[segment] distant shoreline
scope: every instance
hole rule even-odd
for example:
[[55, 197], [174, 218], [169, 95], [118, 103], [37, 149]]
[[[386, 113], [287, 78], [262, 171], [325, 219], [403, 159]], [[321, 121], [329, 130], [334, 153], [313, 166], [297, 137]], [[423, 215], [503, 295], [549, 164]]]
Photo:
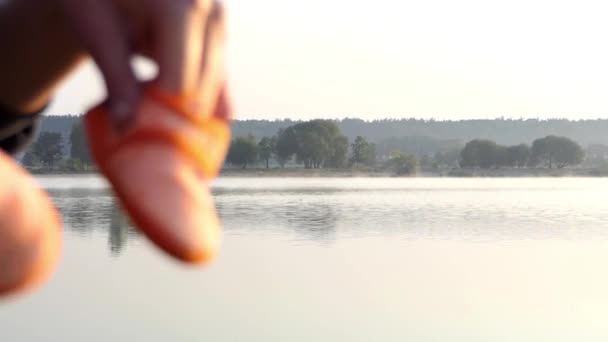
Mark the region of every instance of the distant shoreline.
[[[315, 178], [351, 178], [360, 177], [379, 178], [383, 177], [438, 178], [513, 178], [536, 177], [590, 177], [597, 178], [608, 177], [608, 170], [581, 168], [549, 169], [522, 169], [512, 168], [490, 169], [462, 169], [458, 168], [438, 170], [424, 170], [412, 175], [398, 176], [389, 172], [373, 170], [343, 169], [316, 169], [294, 168], [251, 168], [245, 169], [231, 168], [221, 170], [220, 177], [226, 178], [265, 177], [269, 178], [276, 177]], [[34, 175], [87, 175], [98, 174], [95, 170], [78, 172], [67, 171], [29, 170]]]
[[221, 177], [310, 177], [332, 177], [336, 178], [365, 177], [376, 178], [380, 177], [423, 178], [440, 178], [444, 177], [459, 178], [506, 178], [511, 177], [515, 178], [532, 177], [608, 177], [608, 170], [588, 169], [577, 168], [573, 169], [521, 169], [513, 168], [491, 169], [462, 169], [458, 168], [439, 170], [424, 170], [412, 175], [398, 176], [390, 172], [370, 170], [330, 169], [277, 168], [271, 169], [256, 168], [254, 169], [224, 169], [221, 173]]

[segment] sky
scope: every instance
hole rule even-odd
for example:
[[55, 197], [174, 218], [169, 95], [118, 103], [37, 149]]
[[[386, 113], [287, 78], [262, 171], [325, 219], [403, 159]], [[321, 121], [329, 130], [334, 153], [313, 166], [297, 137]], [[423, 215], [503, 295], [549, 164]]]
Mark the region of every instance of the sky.
[[[608, 118], [608, 3], [604, 1], [513, 0], [509, 1], [445, 0], [406, 1], [398, 0], [351, 1], [341, 0], [226, 0], [229, 12], [228, 71], [237, 118], [248, 119], [292, 118], [297, 119], [355, 117], [366, 119], [413, 117], [443, 120], [471, 118], [566, 118], [575, 119]], [[52, 114], [78, 114], [103, 97], [103, 86], [93, 65], [86, 65], [63, 85], [48, 112]]]

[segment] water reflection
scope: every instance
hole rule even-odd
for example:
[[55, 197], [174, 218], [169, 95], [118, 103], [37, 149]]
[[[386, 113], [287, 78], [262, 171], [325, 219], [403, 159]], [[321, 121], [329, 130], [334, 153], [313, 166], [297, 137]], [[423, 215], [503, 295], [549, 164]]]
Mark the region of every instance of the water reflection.
[[129, 240], [129, 236], [135, 236], [137, 231], [130, 226], [126, 218], [123, 214], [118, 204], [114, 202], [111, 213], [110, 227], [110, 231], [108, 240], [108, 244], [112, 255], [116, 256], [120, 255], [126, 246]]
[[286, 208], [284, 215], [287, 221], [287, 226], [292, 228], [296, 234], [304, 239], [315, 240], [326, 243], [333, 242], [336, 238], [336, 231], [339, 218], [334, 209], [330, 206], [326, 204], [313, 202], [291, 208]]
[[[426, 239], [488, 241], [526, 239], [608, 239], [608, 213], [597, 196], [603, 196], [608, 187], [599, 180], [585, 187], [585, 181], [579, 180], [575, 184], [563, 179], [551, 186], [535, 180], [494, 180], [491, 189], [475, 183], [467, 184], [457, 180], [436, 180], [432, 183], [404, 183], [400, 180], [391, 188], [386, 185], [394, 180], [368, 180], [363, 183], [359, 180], [352, 184], [342, 180], [292, 180], [290, 184], [284, 180], [259, 179], [255, 182], [236, 180], [221, 180], [214, 189], [218, 210], [223, 222], [226, 234], [249, 235], [273, 235], [292, 242], [308, 242], [321, 245], [333, 244], [339, 239], [384, 235], [401, 239]], [[81, 183], [77, 189], [66, 186], [67, 178], [59, 184], [55, 179], [49, 191], [64, 216], [66, 227], [73, 236], [86, 237], [101, 233], [107, 238], [110, 254], [118, 256], [125, 251], [131, 241], [135, 242], [141, 235], [128, 222], [108, 189], [98, 185], [87, 188]]]
[[49, 190], [50, 194], [57, 206], [63, 217], [65, 229], [73, 236], [86, 237], [96, 234], [107, 234], [108, 248], [112, 256], [119, 256], [125, 249], [131, 239], [137, 239], [141, 234], [131, 225], [126, 217], [123, 213], [118, 203], [109, 191], [105, 189], [81, 189], [53, 189]]
[[211, 268], [180, 268], [147, 246], [139, 246], [140, 237], [129, 227], [109, 193], [98, 180], [89, 187], [90, 179], [63, 178], [44, 180], [65, 216], [67, 233], [63, 259], [54, 278], [41, 290], [19, 302], [5, 303], [0, 307], [0, 341], [266, 341], [467, 341], [605, 341], [608, 337], [608, 327], [603, 320], [608, 306], [608, 273], [603, 271], [608, 255], [608, 212], [605, 205], [608, 179], [489, 179], [220, 179], [214, 188], [226, 231], [221, 256]]

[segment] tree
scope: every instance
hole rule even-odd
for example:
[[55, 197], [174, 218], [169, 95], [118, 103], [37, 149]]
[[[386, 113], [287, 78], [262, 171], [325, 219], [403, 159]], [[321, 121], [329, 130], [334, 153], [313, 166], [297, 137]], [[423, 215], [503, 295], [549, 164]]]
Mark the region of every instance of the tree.
[[482, 140], [476, 139], [467, 143], [461, 153], [461, 167], [478, 167], [483, 169], [487, 169], [496, 166], [497, 162], [497, 152], [498, 146], [495, 142], [488, 140]]
[[264, 161], [267, 169], [269, 168], [269, 162], [275, 149], [276, 139], [268, 137], [263, 137], [258, 143], [257, 150], [258, 148], [258, 155], [260, 159], [260, 160]]
[[521, 145], [509, 146], [507, 149], [507, 166], [513, 167], [517, 167], [521, 168], [527, 165], [530, 154], [530, 147], [526, 144], [519, 144]]
[[[465, 145], [458, 139], [440, 139], [428, 136], [391, 136], [389, 137], [383, 136], [379, 138], [376, 136], [377, 150], [377, 156], [384, 158], [390, 157], [392, 152], [397, 151], [404, 153], [413, 155], [420, 160], [426, 155], [429, 156], [439, 153], [457, 150], [459, 155], [462, 148]], [[371, 140], [369, 136], [367, 140]], [[397, 133], [400, 135], [403, 133]]]
[[314, 120], [300, 123], [293, 126], [297, 143], [296, 157], [299, 162], [303, 163], [306, 168], [320, 168], [332, 163], [330, 159], [334, 156], [341, 158], [338, 154], [342, 151], [342, 146], [336, 149], [335, 143], [343, 143], [342, 134], [334, 121], [330, 120]]
[[280, 129], [277, 135], [275, 147], [275, 153], [277, 160], [282, 167], [284, 167], [287, 161], [291, 159], [298, 149], [298, 143], [295, 131], [293, 127], [289, 127], [285, 129]]
[[586, 156], [585, 161], [586, 165], [591, 167], [598, 168], [605, 168], [608, 164], [608, 146], [601, 144], [592, 144], [587, 147], [586, 152]]
[[493, 166], [496, 168], [500, 168], [502, 167], [509, 166], [508, 163], [509, 162], [508, 157], [509, 157], [508, 152], [508, 148], [504, 146], [500, 145], [496, 145], [494, 152], [494, 156], [493, 158], [494, 162]]
[[555, 167], [559, 168], [563, 168], [570, 165], [579, 165], [584, 160], [585, 154], [579, 144], [566, 137], [550, 136], [535, 140], [532, 145], [529, 165], [533, 167], [541, 165], [551, 168]]
[[389, 159], [385, 164], [385, 168], [392, 170], [396, 175], [411, 175], [416, 173], [418, 168], [418, 162], [414, 156], [408, 154], [404, 154], [400, 152], [394, 152]]
[[348, 139], [342, 135], [335, 122], [330, 120], [313, 120], [305, 122], [301, 122], [289, 127], [279, 130], [276, 140], [275, 155], [278, 162], [283, 168], [285, 163], [295, 155], [297, 162], [304, 164], [304, 168], [341, 167], [344, 163], [348, 148]]
[[238, 137], [231, 142], [231, 144], [227, 159], [228, 162], [234, 165], [240, 166], [244, 169], [250, 164], [254, 163], [257, 159], [257, 145], [254, 137], [250, 135], [251, 136], [245, 137]]
[[72, 159], [79, 160], [83, 164], [88, 165], [92, 164], [91, 156], [90, 155], [89, 150], [82, 123], [81, 121], [75, 121], [72, 126], [70, 133], [69, 139], [70, 143], [70, 155]]
[[590, 158], [594, 160], [604, 160], [608, 159], [608, 147], [607, 145], [599, 144], [592, 144], [587, 147], [586, 154], [588, 159]]
[[335, 168], [340, 168], [344, 167], [347, 157], [349, 145], [348, 137], [341, 135], [335, 137], [332, 145], [332, 149], [331, 154], [327, 162], [327, 166]]
[[43, 166], [50, 168], [54, 168], [61, 159], [63, 159], [63, 140], [60, 133], [52, 132], [42, 132], [34, 144], [32, 145], [31, 152], [39, 159]]
[[39, 158], [31, 151], [28, 151], [24, 156], [22, 160], [23, 165], [27, 167], [37, 167], [41, 166], [41, 162]]
[[425, 154], [420, 158], [419, 162], [420, 166], [421, 169], [426, 170], [435, 168], [437, 165], [433, 162], [431, 157], [427, 154]]
[[461, 157], [461, 148], [452, 148], [442, 152], [440, 151], [436, 152], [433, 158], [433, 163], [438, 166], [458, 167]]
[[308, 128], [299, 132], [298, 141], [299, 141], [298, 148], [296, 155], [298, 161], [304, 163], [305, 168], [319, 168], [322, 166], [330, 152], [330, 146], [327, 140], [322, 136], [322, 132], [318, 130]]
[[365, 138], [361, 136], [357, 136], [354, 141], [351, 145], [351, 152], [350, 165], [359, 165], [373, 166], [376, 161], [376, 149], [374, 144], [370, 144]]

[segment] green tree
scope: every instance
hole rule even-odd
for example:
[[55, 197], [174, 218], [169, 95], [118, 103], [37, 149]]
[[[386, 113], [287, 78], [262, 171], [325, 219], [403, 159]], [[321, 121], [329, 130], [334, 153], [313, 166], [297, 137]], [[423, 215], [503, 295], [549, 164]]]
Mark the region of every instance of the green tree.
[[497, 166], [497, 154], [498, 146], [494, 141], [476, 139], [467, 143], [461, 153], [461, 167], [477, 167], [485, 169]]
[[244, 169], [249, 165], [256, 162], [257, 158], [257, 145], [254, 137], [250, 135], [251, 136], [245, 137], [238, 137], [232, 141], [226, 161], [234, 165], [240, 166]]
[[40, 167], [42, 164], [40, 160], [32, 151], [28, 151], [24, 156], [22, 160], [22, 164], [27, 167]]
[[334, 137], [332, 145], [332, 149], [331, 154], [327, 162], [327, 166], [334, 168], [340, 168], [344, 167], [347, 157], [349, 145], [348, 137], [341, 135]]
[[307, 127], [307, 129], [302, 129], [299, 133], [298, 139], [299, 141], [298, 150], [296, 154], [297, 160], [302, 163], [304, 163], [305, 168], [320, 168], [330, 152], [330, 146], [327, 140], [325, 140], [320, 131]]
[[266, 168], [269, 168], [269, 163], [275, 149], [276, 139], [268, 137], [263, 137], [258, 143], [257, 149], [258, 151], [258, 155], [261, 160], [265, 162]]
[[504, 146], [500, 145], [496, 145], [496, 147], [494, 153], [494, 166], [495, 168], [499, 168], [507, 166], [509, 161], [508, 158], [508, 148]]
[[330, 160], [333, 156], [342, 157], [338, 155], [341, 150], [341, 145], [337, 150], [335, 144], [343, 142], [342, 135], [338, 127], [334, 121], [330, 120], [313, 120], [305, 122], [299, 123], [293, 126], [293, 128], [297, 142], [296, 157], [299, 162], [303, 163], [306, 168], [320, 168], [332, 163]]
[[93, 163], [92, 162], [82, 122], [79, 120], [74, 122], [71, 128], [69, 139], [70, 143], [70, 155], [72, 159], [79, 160], [81, 164], [85, 164], [82, 166], [85, 167]]
[[438, 166], [443, 167], [458, 167], [460, 161], [461, 155], [461, 148], [451, 148], [444, 151], [440, 151], [436, 152], [433, 158], [433, 163]]
[[54, 168], [63, 157], [63, 140], [60, 133], [52, 132], [42, 132], [31, 148], [31, 152], [39, 159], [43, 166], [50, 168]]
[[585, 153], [579, 144], [568, 138], [555, 136], [547, 136], [547, 137], [535, 140], [532, 145], [529, 165], [533, 167], [541, 165], [551, 168], [555, 167], [559, 168], [563, 168], [567, 166], [572, 166], [581, 164], [585, 157]]
[[275, 147], [275, 155], [278, 162], [283, 168], [288, 160], [289, 161], [296, 153], [298, 149], [298, 140], [295, 131], [293, 127], [289, 127], [285, 129], [280, 129], [277, 135]]
[[370, 144], [365, 138], [361, 136], [357, 136], [354, 141], [351, 145], [351, 152], [350, 165], [359, 165], [373, 166], [376, 161], [376, 149], [374, 144]]
[[530, 147], [526, 144], [519, 144], [521, 145], [509, 146], [507, 149], [507, 166], [513, 167], [517, 167], [521, 168], [527, 165], [530, 154]]
[[418, 168], [418, 162], [416, 158], [412, 155], [408, 154], [404, 154], [400, 152], [393, 152], [390, 158], [385, 164], [385, 168], [393, 171], [397, 175], [411, 175], [416, 173]]

